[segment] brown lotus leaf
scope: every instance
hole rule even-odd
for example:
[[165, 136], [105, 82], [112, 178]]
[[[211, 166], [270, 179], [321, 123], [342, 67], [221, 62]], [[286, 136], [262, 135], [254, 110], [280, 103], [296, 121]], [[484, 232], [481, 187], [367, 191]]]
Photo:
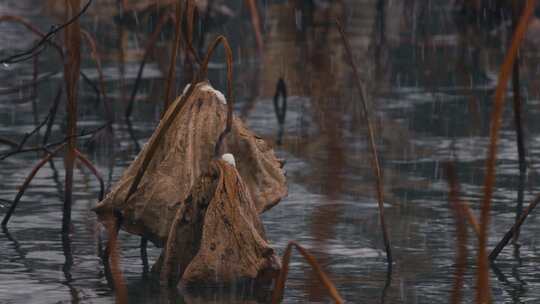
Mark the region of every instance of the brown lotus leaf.
[[[125, 198], [133, 181], [158, 133], [176, 105], [180, 102], [180, 97], [171, 105], [148, 142], [107, 196], [95, 209], [98, 215], [111, 210], [119, 211], [123, 217], [122, 228], [131, 233], [142, 235], [158, 245], [162, 244], [167, 238], [174, 215], [186, 199], [196, 180], [207, 171], [212, 160], [216, 143], [226, 124], [227, 108], [225, 97], [207, 82], [198, 83], [160, 142], [137, 189], [126, 203]], [[236, 161], [236, 167], [251, 198], [257, 214], [264, 212], [279, 202], [287, 193], [286, 182], [281, 162], [276, 158], [274, 152], [268, 144], [245, 127], [241, 120], [234, 118], [231, 132], [226, 136], [221, 149], [224, 153], [232, 153]]]
[[171, 278], [180, 278], [180, 282], [183, 286], [217, 284], [228, 284], [258, 279], [267, 278], [279, 270], [279, 262], [272, 249], [266, 241], [264, 229], [255, 205], [247, 188], [235, 167], [222, 160], [213, 160], [210, 165], [208, 172], [202, 175], [194, 186], [190, 194], [179, 208], [173, 222], [165, 251], [164, 267], [162, 273], [162, 281]]

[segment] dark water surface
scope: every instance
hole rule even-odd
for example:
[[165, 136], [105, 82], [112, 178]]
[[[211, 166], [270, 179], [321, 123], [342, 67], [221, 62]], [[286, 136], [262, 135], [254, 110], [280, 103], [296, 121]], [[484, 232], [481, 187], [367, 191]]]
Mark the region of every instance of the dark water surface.
[[[258, 55], [248, 9], [242, 1], [225, 1], [236, 17], [216, 16], [202, 46], [221, 32], [231, 39], [235, 56], [235, 79], [236, 111], [262, 137], [274, 143], [279, 130], [271, 99], [279, 76], [285, 79], [290, 93], [282, 146], [275, 148], [286, 164], [290, 195], [263, 216], [269, 240], [281, 255], [288, 241], [295, 240], [311, 250], [324, 267], [345, 299], [351, 303], [448, 303], [453, 281], [456, 248], [454, 219], [448, 203], [444, 164], [450, 160], [456, 163], [463, 198], [478, 212], [481, 198], [493, 90], [509, 33], [503, 28], [474, 27], [456, 16], [451, 1], [424, 1], [344, 0], [343, 7], [333, 1], [305, 1], [305, 6], [295, 8], [292, 1], [259, 1], [265, 41], [262, 57]], [[98, 254], [98, 236], [104, 233], [91, 209], [96, 204], [100, 186], [86, 168], [76, 168], [73, 213], [73, 229], [70, 242], [63, 241], [60, 233], [64, 170], [61, 156], [38, 173], [5, 231], [0, 232], [0, 303], [113, 303], [115, 298]], [[123, 26], [113, 20], [115, 1], [96, 1], [82, 24], [96, 39], [102, 56], [107, 92], [115, 110], [114, 136], [103, 132], [92, 141], [80, 139], [81, 150], [95, 163], [109, 185], [117, 180], [157, 125], [162, 106], [164, 82], [171, 44], [171, 30], [162, 34], [155, 53], [148, 62], [134, 108], [132, 133], [122, 117], [155, 16], [131, 14]], [[520, 247], [508, 246], [491, 269], [492, 294], [495, 303], [540, 303], [540, 257], [538, 240], [539, 218], [534, 213], [527, 219], [520, 237]], [[120, 233], [121, 265], [127, 284], [130, 303], [256, 303], [266, 296], [240, 291], [211, 290], [203, 295], [160, 290], [158, 279], [144, 274], [139, 252], [139, 237]], [[379, 225], [367, 136], [359, 96], [334, 21], [336, 17], [346, 20], [345, 24], [362, 77], [368, 89], [384, 177], [386, 215], [395, 258], [393, 277], [387, 289], [385, 258]], [[510, 101], [504, 113], [497, 167], [497, 178], [489, 230], [489, 248], [494, 246], [514, 221], [519, 180], [518, 159]], [[533, 26], [521, 54], [528, 171], [524, 185], [525, 204], [540, 190], [536, 183], [540, 148], [538, 72], [537, 32]], [[40, 83], [35, 100], [31, 88], [0, 96], [0, 136], [18, 140], [45, 117], [63, 77], [59, 73]], [[329, 298], [305, 262], [296, 255], [292, 259], [284, 303], [329, 302]], [[41, 155], [26, 152], [0, 161], [0, 213], [3, 217], [24, 179]], [[21, 15], [45, 31], [63, 15], [52, 5], [63, 1], [4, 0], [0, 2], [0, 14]], [[78, 131], [91, 130], [104, 124], [103, 107], [90, 86], [81, 82]], [[19, 25], [0, 23], [0, 55], [31, 46], [35, 38]], [[0, 91], [32, 80], [32, 63], [27, 62], [0, 67]], [[464, 290], [467, 303], [474, 300], [476, 242], [470, 229], [468, 266]], [[61, 63], [52, 49], [46, 49], [39, 59], [39, 76], [62, 69]], [[226, 90], [224, 60], [218, 56], [211, 63], [211, 81], [218, 89]], [[87, 48], [83, 48], [83, 71], [97, 83], [97, 71]], [[54, 140], [62, 140], [65, 126], [63, 102], [52, 134]], [[150, 266], [161, 250], [148, 246]], [[178, 68], [179, 92], [183, 68]], [[0, 154], [10, 149], [0, 145]]]

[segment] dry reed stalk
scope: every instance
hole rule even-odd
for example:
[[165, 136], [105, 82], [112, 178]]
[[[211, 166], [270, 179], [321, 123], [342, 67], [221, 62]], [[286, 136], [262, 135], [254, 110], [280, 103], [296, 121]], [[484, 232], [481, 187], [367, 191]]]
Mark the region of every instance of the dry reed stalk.
[[96, 178], [98, 181], [100, 186], [99, 201], [103, 200], [104, 192], [105, 188], [104, 183], [104, 181], [101, 175], [97, 169], [88, 158], [77, 149], [76, 150], [76, 155], [79, 160], [87, 167]]
[[112, 215], [107, 221], [105, 225], [108, 235], [108, 241], [105, 255], [107, 259], [106, 261], [109, 265], [115, 293], [116, 297], [115, 299], [115, 303], [120, 304], [124, 304], [128, 303], [128, 293], [125, 281], [121, 270], [120, 263], [120, 257], [118, 241], [118, 232], [120, 224], [118, 219], [116, 219], [114, 215]]
[[339, 20], [335, 20], [340, 33], [347, 55], [347, 57], [351, 65], [356, 86], [360, 94], [365, 118], [369, 136], [369, 143], [371, 152], [374, 175], [376, 176], [376, 189], [379, 213], [379, 218], [386, 252], [389, 272], [391, 272], [392, 268], [392, 254], [390, 240], [385, 222], [384, 211], [384, 193], [382, 175], [376, 146], [374, 136], [374, 131], [370, 119], [370, 114], [368, 109], [366, 91], [360, 79], [359, 75], [352, 53], [349, 41]]
[[496, 260], [496, 259], [500, 253], [508, 243], [519, 230], [521, 226], [524, 222], [528, 216], [536, 207], [540, 201], [540, 195], [538, 195], [529, 205], [524, 211], [519, 218], [492, 251], [489, 256], [489, 259], [492, 261]]
[[50, 153], [47, 154], [44, 158], [40, 160], [32, 170], [23, 183], [19, 188], [19, 190], [16, 196], [9, 209], [6, 213], [2, 221], [2, 227], [6, 227], [9, 220], [16, 208], [21, 198], [35, 176], [41, 168], [53, 158], [55, 154], [57, 154], [60, 150], [64, 148], [65, 144], [58, 147]]
[[448, 180], [450, 190], [449, 195], [449, 201], [455, 217], [457, 240], [457, 251], [455, 263], [456, 267], [454, 275], [454, 280], [450, 303], [457, 304], [461, 302], [464, 279], [467, 263], [467, 232], [466, 221], [467, 215], [465, 205], [459, 198], [459, 186], [456, 175], [454, 166], [451, 164], [447, 164], [446, 169], [447, 180]]
[[[50, 153], [50, 149], [59, 145], [66, 143], [69, 139], [73, 137], [66, 137], [62, 140], [58, 141], [44, 145], [40, 146], [36, 146], [28, 148], [18, 150], [18, 149], [1, 154], [0, 155], [0, 160], [3, 160], [9, 157], [20, 153], [37, 152], [41, 151], [42, 152]], [[75, 138], [83, 137], [85, 136], [92, 135], [102, 130], [108, 126], [107, 124], [87, 132], [82, 132], [74, 137]]]
[[[50, 44], [55, 45], [52, 40], [58, 32], [65, 29], [70, 25], [78, 21], [80, 17], [84, 14], [92, 3], [92, 0], [88, 0], [81, 10], [76, 13], [71, 14], [71, 18], [67, 9], [65, 15], [66, 22], [60, 25], [52, 26], [50, 31], [42, 35], [42, 39], [37, 42], [34, 46], [27, 50], [10, 56], [9, 57], [0, 59], [0, 63], [7, 64], [15, 63], [25, 61], [30, 59], [42, 52], [44, 49], [45, 51], [46, 44]], [[11, 16], [7, 17], [9, 18], [22, 19], [21, 17]], [[67, 7], [69, 2], [66, 0], [64, 5]], [[6, 16], [2, 16], [1, 19]]]
[[163, 29], [164, 25], [171, 19], [169, 14], [163, 14], [157, 22], [156, 27], [154, 31], [151, 35], [145, 47], [143, 58], [139, 67], [138, 73], [132, 90], [131, 96], [125, 111], [125, 118], [128, 122], [132, 113], [134, 102], [140, 83], [142, 76], [147, 60], [154, 48], [158, 38]]
[[[287, 87], [285, 81], [280, 77], [276, 85], [276, 89], [275, 94], [273, 98], [274, 109], [278, 122], [279, 128], [277, 138], [276, 142], [278, 146], [282, 144], [282, 140], [287, 109]], [[279, 102], [281, 96], [282, 103]]]
[[[78, 19], [65, 28], [65, 35], [66, 59], [64, 65], [64, 75], [67, 97], [66, 109], [67, 115], [67, 126], [66, 130], [68, 138], [64, 157], [65, 169], [65, 194], [63, 210], [62, 233], [68, 233], [71, 221], [72, 192], [73, 180], [73, 172], [76, 155], [76, 151], [77, 105], [78, 85], [80, 69], [80, 63], [81, 31]], [[76, 14], [80, 6], [80, 0], [66, 0], [66, 19]]]
[[62, 85], [60, 85], [57, 91], [57, 93], [53, 102], [53, 104], [50, 110], [50, 115], [47, 123], [47, 127], [42, 141], [42, 145], [46, 145], [52, 131], [52, 127], [53, 127], [57, 112], [58, 107], [62, 96], [63, 89]]
[[[193, 31], [195, 19], [196, 7], [194, 0], [187, 0], [187, 35], [186, 33], [187, 39], [186, 45], [187, 47], [187, 51], [189, 51], [195, 60], [200, 66], [201, 62], [201, 61], [197, 52], [194, 48], [192, 42], [193, 44]], [[189, 60], [189, 53], [186, 52], [186, 60]]]
[[511, 45], [506, 55], [498, 77], [498, 83], [496, 88], [493, 108], [491, 116], [490, 131], [490, 140], [487, 160], [486, 163], [486, 174], [484, 182], [484, 196], [482, 202], [480, 221], [480, 229], [478, 259], [478, 270], [476, 292], [476, 302], [482, 304], [491, 302], [490, 301], [489, 272], [487, 250], [487, 236], [489, 221], [489, 215], [495, 180], [496, 162], [498, 138], [498, 134], [500, 129], [507, 85], [521, 43], [525, 35], [529, 20], [534, 11], [536, 0], [528, 0], [524, 9], [518, 25], [513, 35]]
[[218, 157], [220, 153], [220, 148], [222, 143], [226, 136], [232, 129], [234, 98], [232, 89], [233, 77], [233, 55], [232, 50], [228, 41], [225, 37], [220, 35], [214, 41], [210, 46], [204, 59], [201, 65], [200, 72], [201, 73], [199, 77], [207, 78], [208, 68], [209, 61], [215, 50], [220, 43], [223, 45], [225, 52], [226, 56], [227, 72], [227, 90], [226, 94], [227, 108], [227, 117], [226, 126], [225, 130], [221, 133], [216, 144], [214, 152], [214, 156]]
[[194, 22], [195, 18], [196, 6], [193, 0], [188, 0], [186, 1], [187, 7], [187, 19], [187, 43], [192, 46], [193, 36], [193, 30]]
[[171, 50], [171, 61], [169, 64], [169, 69], [166, 83], [164, 103], [164, 108], [162, 113], [162, 117], [166, 112], [173, 99], [173, 94], [176, 90], [176, 84], [175, 86], [176, 76], [176, 68], [177, 58], [180, 46], [181, 36], [181, 28], [183, 21], [182, 7], [181, 4], [182, 1], [178, 1], [176, 5], [175, 12], [175, 26], [174, 43]]
[[60, 72], [58, 71], [54, 72], [52, 72], [44, 73], [41, 77], [37, 78], [35, 82], [33, 81], [28, 81], [8, 88], [2, 89], [0, 89], [0, 95], [4, 95], [18, 93], [22, 90], [35, 85], [41, 84], [42, 82], [46, 81]]
[[[523, 207], [523, 184], [527, 169], [526, 158], [526, 153], [524, 141], [522, 113], [523, 101], [520, 90], [520, 64], [519, 53], [513, 65], [512, 76], [513, 102], [514, 122], [516, 134], [516, 139], [518, 154], [520, 177], [520, 187], [518, 187], [516, 210], [516, 222], [520, 219]], [[521, 5], [523, 1], [512, 0], [512, 29], [515, 30], [517, 26], [522, 9]], [[517, 242], [519, 237], [519, 229], [514, 235], [513, 242]]]
[[147, 253], [148, 239], [144, 237], [141, 237], [140, 244], [140, 253], [141, 259], [143, 266], [143, 276], [145, 276], [148, 274], [149, 268], [148, 257]]
[[[36, 27], [32, 25], [29, 21], [21, 17], [17, 16], [6, 15], [2, 15], [0, 18], [0, 23], [5, 22], [11, 22], [20, 24], [26, 28], [32, 33], [41, 38], [42, 43], [46, 43], [54, 48], [58, 55], [61, 61], [64, 62], [64, 52], [62, 46], [50, 39], [51, 32], [45, 33], [40, 30]], [[51, 72], [46, 75], [35, 81], [31, 81], [16, 87], [5, 90], [0, 91], [1, 94], [7, 94], [16, 90], [24, 88], [28, 86], [33, 86], [40, 82], [45, 80], [57, 74], [57, 72]], [[86, 76], [84, 72], [80, 71], [80, 75], [84, 77], [83, 78], [97, 93], [99, 98], [99, 90], [97, 90], [95, 86], [90, 79]], [[65, 24], [70, 24], [75, 22], [76, 18], [74, 18], [69, 22]], [[92, 1], [89, 1], [85, 7], [86, 9]], [[40, 54], [39, 53], [35, 53], [32, 58]], [[57, 32], [59, 28], [57, 28], [52, 32]], [[59, 26], [63, 28], [68, 25], [66, 25]], [[85, 10], [83, 9], [78, 16]]]
[[18, 143], [7, 138], [0, 137], [0, 144], [8, 145], [8, 146], [16, 148], [20, 145]]
[[[22, 25], [37, 36], [42, 38], [43, 39], [47, 38], [47, 34], [43, 33], [43, 32], [33, 25], [27, 20], [21, 17], [17, 16], [7, 15], [2, 15], [4, 16], [0, 16], [0, 23], [3, 22], [11, 22], [18, 23]], [[53, 46], [58, 53], [59, 53], [61, 58], [63, 58], [63, 54], [62, 47], [50, 40], [47, 40], [47, 44], [48, 43]]]
[[249, 8], [251, 17], [251, 20], [255, 36], [258, 50], [260, 55], [261, 54], [263, 53], [264, 47], [263, 36], [262, 34], [259, 13], [255, 0], [246, 0], [246, 2]]
[[474, 231], [476, 236], [479, 237], [480, 235], [480, 227], [477, 219], [471, 208], [469, 203], [465, 201], [461, 201], [462, 206], [464, 210], [463, 210], [468, 222], [472, 227], [473, 231]]
[[[519, 53], [518, 53], [512, 67], [512, 79], [513, 101], [514, 119], [518, 152], [519, 160], [519, 166], [520, 170], [526, 170], [526, 154], [525, 149], [523, 132], [522, 111], [522, 98], [520, 90], [520, 68]], [[513, 0], [512, 29], [513, 27], [514, 32], [517, 28], [521, 10], [519, 7], [521, 1]]]
[[[32, 84], [33, 82], [31, 97], [32, 95], [32, 111], [34, 115], [34, 125], [38, 126], [38, 120], [39, 120], [38, 116], [37, 103], [38, 81], [37, 82], [38, 77], [38, 73], [39, 53], [32, 57], [33, 61]], [[38, 131], [38, 137], [39, 135], [39, 129]]]
[[107, 121], [111, 126], [112, 131], [112, 125], [114, 122], [114, 116], [110, 102], [110, 101], [106, 92], [104, 77], [102, 67], [101, 60], [101, 56], [98, 50], [96, 41], [94, 37], [90, 33], [85, 30], [81, 30], [81, 33], [91, 51], [91, 56], [95, 62], [99, 80], [100, 92], [103, 97], [104, 105], [106, 116]]
[[271, 304], [275, 304], [280, 303], [282, 299], [287, 278], [293, 246], [299, 252], [310, 265], [333, 300], [337, 303], [344, 303], [343, 299], [330, 279], [325, 273], [322, 268], [313, 256], [305, 249], [297, 243], [293, 241], [290, 241], [287, 246], [282, 259], [282, 266], [273, 291]]
[[41, 128], [47, 123], [52, 114], [50, 110], [49, 113], [42, 122], [38, 123], [37, 125], [31, 132], [25, 133], [22, 140], [19, 143], [17, 149], [18, 151], [22, 150], [25, 144], [29, 138], [38, 133]]

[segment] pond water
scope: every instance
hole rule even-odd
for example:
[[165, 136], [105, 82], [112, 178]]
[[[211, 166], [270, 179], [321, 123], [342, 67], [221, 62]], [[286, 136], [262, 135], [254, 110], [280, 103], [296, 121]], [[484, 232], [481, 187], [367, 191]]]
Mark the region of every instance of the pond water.
[[[477, 26], [460, 17], [451, 1], [383, 0], [304, 1], [295, 1], [258, 0], [264, 39], [259, 51], [245, 1], [215, 1], [214, 17], [205, 25], [207, 33], [198, 43], [204, 47], [219, 33], [229, 37], [235, 55], [234, 76], [235, 111], [256, 133], [274, 145], [277, 154], [286, 161], [289, 195], [263, 216], [268, 239], [280, 255], [290, 240], [295, 240], [310, 250], [322, 265], [346, 300], [351, 303], [448, 303], [454, 278], [456, 247], [456, 226], [448, 198], [445, 163], [455, 162], [462, 196], [477, 214], [482, 197], [490, 118], [498, 71], [508, 43], [509, 32], [505, 25]], [[98, 253], [98, 238], [104, 233], [91, 209], [96, 204], [100, 185], [86, 168], [76, 168], [70, 241], [61, 239], [64, 166], [60, 156], [36, 175], [9, 224], [0, 234], [0, 303], [114, 303], [115, 297]], [[156, 10], [116, 16], [116, 1], [95, 1], [81, 23], [95, 38], [101, 54], [107, 95], [116, 116], [112, 134], [104, 130], [92, 139], [81, 137], [79, 144], [104, 177], [108, 188], [116, 181], [152, 133], [160, 117], [167, 66], [170, 55], [172, 29], [164, 30], [145, 68], [129, 126], [124, 121], [124, 112], [135, 80], [146, 42], [156, 21]], [[31, 86], [5, 94], [7, 89], [33, 80], [33, 61], [0, 66], [0, 137], [19, 140], [46, 117], [62, 80], [61, 62], [52, 48], [48, 48], [38, 57], [38, 77], [46, 77], [33, 93]], [[494, 303], [540, 303], [540, 256], [538, 240], [539, 217], [532, 213], [525, 223], [517, 246], [508, 245], [489, 272]], [[268, 291], [251, 292], [214, 289], [198, 294], [160, 289], [159, 280], [144, 270], [139, 251], [140, 238], [120, 232], [121, 266], [131, 303], [254, 303], [267, 301]], [[488, 244], [492, 249], [515, 221], [520, 175], [511, 98], [507, 101], [503, 118]], [[525, 205], [540, 191], [536, 184], [540, 146], [539, 102], [537, 24], [535, 18], [521, 53], [521, 93], [523, 97], [527, 170], [523, 184]], [[387, 280], [385, 253], [379, 223], [367, 129], [358, 92], [334, 20], [343, 19], [361, 75], [366, 85], [384, 177], [385, 212], [394, 258], [392, 280]], [[329, 302], [328, 295], [306, 263], [297, 254], [293, 255], [283, 303]], [[35, 152], [18, 154], [0, 161], [0, 216], [4, 215], [25, 178], [42, 156]], [[60, 21], [62, 1], [3, 0], [0, 4], [0, 15], [20, 15], [44, 31]], [[103, 104], [91, 86], [81, 80], [79, 103], [79, 131], [90, 131], [105, 124]], [[0, 22], [1, 56], [30, 47], [36, 38], [18, 24]], [[286, 81], [289, 96], [281, 146], [275, 143], [279, 128], [271, 100], [279, 77]], [[476, 242], [469, 229], [468, 264], [463, 292], [467, 303], [474, 301]], [[224, 92], [226, 85], [226, 70], [222, 53], [210, 62], [212, 84]], [[66, 117], [62, 100], [50, 142], [63, 139]], [[99, 77], [89, 50], [83, 47], [83, 72], [96, 83]], [[149, 244], [148, 257], [151, 266], [161, 250]], [[177, 76], [177, 92], [181, 92], [184, 79], [180, 61]], [[27, 145], [40, 143], [43, 131]], [[0, 145], [0, 154], [11, 150], [10, 146]]]

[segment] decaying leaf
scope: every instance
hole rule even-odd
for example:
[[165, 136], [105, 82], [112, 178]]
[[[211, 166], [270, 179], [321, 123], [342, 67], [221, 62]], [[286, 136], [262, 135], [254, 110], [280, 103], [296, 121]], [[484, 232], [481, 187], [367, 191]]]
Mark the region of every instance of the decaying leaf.
[[[218, 137], [225, 127], [227, 110], [225, 97], [207, 82], [200, 82], [195, 88], [159, 145], [137, 189], [126, 202], [125, 198], [129, 188], [145, 156], [171, 110], [165, 114], [160, 124], [146, 145], [103, 201], [95, 209], [98, 215], [113, 210], [119, 211], [122, 215], [122, 228], [131, 233], [144, 236], [159, 246], [166, 241], [174, 218], [180, 208], [186, 208], [185, 213], [190, 210], [187, 205], [189, 193], [195, 194], [196, 189], [192, 189], [201, 176], [215, 169], [211, 168], [214, 150]], [[232, 129], [223, 142], [222, 151], [234, 155], [238, 180], [242, 187], [231, 186], [228, 191], [237, 191], [241, 194], [228, 193], [232, 201], [218, 208], [229, 208], [229, 211], [209, 207], [205, 214], [194, 214], [190, 217], [204, 219], [204, 226], [201, 221], [185, 229], [191, 230], [194, 243], [200, 237], [202, 243], [211, 242], [206, 235], [212, 224], [207, 224], [210, 219], [219, 217], [219, 212], [230, 212], [231, 220], [237, 220], [240, 215], [251, 219], [246, 224], [230, 223], [234, 225], [254, 225], [259, 234], [251, 236], [254, 242], [265, 242], [261, 224], [258, 218], [259, 214], [267, 210], [279, 202], [287, 193], [286, 182], [281, 162], [277, 159], [272, 149], [260, 138], [247, 129], [240, 120], [234, 118]], [[198, 278], [204, 275], [189, 267], [183, 276], [187, 278]], [[243, 195], [249, 197], [247, 201], [232, 202], [234, 195]], [[216, 237], [226, 231], [216, 231], [211, 233]], [[179, 97], [169, 109], [173, 109], [180, 99]], [[184, 251], [194, 250], [181, 245]], [[241, 204], [233, 208], [230, 204]], [[203, 210], [195, 206], [195, 210]], [[213, 246], [207, 245], [205, 250]], [[239, 207], [243, 210], [233, 210]], [[190, 238], [185, 233], [184, 238]], [[186, 241], [178, 239], [179, 243]], [[207, 231], [202, 230], [203, 225]]]
[[235, 282], [272, 277], [279, 269], [279, 262], [272, 249], [265, 240], [264, 229], [255, 205], [248, 190], [236, 168], [224, 160], [213, 160], [210, 165], [208, 172], [202, 175], [194, 186], [190, 194], [178, 210], [173, 223], [165, 250], [162, 280], [164, 281], [170, 278], [181, 278], [179, 283], [188, 286], [194, 283], [199, 284], [229, 284]]

